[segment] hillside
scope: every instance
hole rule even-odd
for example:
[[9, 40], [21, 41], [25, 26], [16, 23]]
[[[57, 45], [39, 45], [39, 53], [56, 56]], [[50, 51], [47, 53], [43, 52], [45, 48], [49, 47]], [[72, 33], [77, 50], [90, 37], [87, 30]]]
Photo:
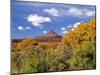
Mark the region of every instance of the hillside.
[[[19, 42], [15, 40], [15, 43], [13, 43], [12, 50], [12, 67], [13, 69], [12, 74], [20, 73], [24, 73], [31, 72], [29, 73], [46, 72], [52, 72], [61, 71], [78, 70], [86, 70], [95, 69], [96, 67], [96, 20], [94, 19], [86, 23], [78, 25], [78, 27], [73, 30], [69, 30], [65, 37], [62, 37], [53, 31], [50, 32], [45, 35], [41, 36], [37, 38], [31, 38], [23, 39], [20, 41]], [[57, 42], [58, 41], [60, 42]]]
[[58, 35], [56, 32], [52, 31], [49, 32], [45, 35], [41, 36], [37, 38], [39, 41], [40, 42], [60, 42], [62, 37], [63, 36]]
[[40, 42], [60, 42], [62, 37], [63, 36], [58, 35], [56, 32], [52, 31], [51, 31], [46, 34], [45, 35], [34, 38], [30, 38], [18, 39], [12, 39], [13, 44], [15, 42], [21, 42], [22, 40], [29, 39], [33, 39], [34, 41], [34, 39]]

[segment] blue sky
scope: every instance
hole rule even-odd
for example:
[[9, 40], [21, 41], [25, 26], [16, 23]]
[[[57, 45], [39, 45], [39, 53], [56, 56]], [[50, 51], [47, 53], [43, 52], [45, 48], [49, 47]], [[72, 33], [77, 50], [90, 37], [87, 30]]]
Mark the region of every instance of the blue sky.
[[12, 8], [11, 12], [12, 11], [11, 15], [12, 23], [11, 27], [13, 28], [11, 28], [12, 34], [12, 38], [16, 39], [21, 38], [30, 38], [39, 36], [44, 35], [53, 30], [54, 31], [60, 35], [64, 35], [67, 34], [67, 30], [69, 29], [73, 29], [74, 28], [79, 24], [81, 23], [79, 22], [85, 22], [83, 23], [87, 22], [92, 19], [95, 18], [95, 6], [81, 5], [62, 4], [49, 3], [45, 3], [33, 2], [12, 1]]

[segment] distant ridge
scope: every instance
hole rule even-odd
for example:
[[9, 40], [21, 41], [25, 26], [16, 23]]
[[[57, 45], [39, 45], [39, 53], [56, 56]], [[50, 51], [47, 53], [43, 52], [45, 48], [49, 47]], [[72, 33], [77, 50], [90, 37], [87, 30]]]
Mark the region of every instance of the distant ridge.
[[37, 39], [41, 42], [57, 42], [61, 41], [62, 36], [58, 35], [56, 32], [52, 31], [51, 31], [46, 34], [46, 35], [38, 37]]
[[[53, 31], [51, 31], [46, 34], [45, 35], [34, 38], [32, 39], [35, 39], [39, 41], [40, 42], [60, 42], [62, 37], [62, 36], [59, 35], [55, 32]], [[20, 41], [24, 40], [29, 38], [24, 38], [22, 39], [12, 39], [12, 42], [22, 42]]]

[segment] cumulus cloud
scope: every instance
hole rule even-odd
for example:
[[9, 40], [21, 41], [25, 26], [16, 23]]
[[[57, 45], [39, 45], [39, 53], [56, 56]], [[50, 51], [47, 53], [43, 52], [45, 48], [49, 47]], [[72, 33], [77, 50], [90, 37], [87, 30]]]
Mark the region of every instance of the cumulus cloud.
[[31, 29], [31, 27], [28, 27], [18, 26], [18, 30], [22, 31]]
[[74, 24], [73, 27], [76, 28], [78, 28], [76, 27], [82, 23], [80, 22], [78, 22]]
[[31, 22], [33, 26], [41, 26], [43, 22], [44, 23], [47, 22], [51, 22], [51, 18], [49, 17], [38, 16], [37, 14], [33, 14], [35, 15], [30, 15], [27, 17], [27, 21]]
[[82, 9], [81, 7], [81, 9], [74, 7], [72, 7], [68, 9], [68, 14], [74, 16], [80, 16], [85, 17], [83, 16], [88, 17], [96, 16], [95, 15], [95, 11], [94, 10], [86, 9]]
[[86, 16], [90, 17], [95, 15], [95, 11], [90, 10], [88, 9], [84, 9], [85, 12], [84, 12]]
[[67, 34], [68, 32], [66, 28], [64, 27], [61, 28], [61, 33], [63, 34]]
[[74, 7], [70, 7], [72, 8], [69, 8], [68, 13], [72, 15], [79, 16], [80, 16], [82, 15], [82, 11], [79, 9]]
[[31, 27], [24, 27], [27, 29], [31, 29]]
[[51, 8], [49, 9], [44, 9], [43, 11], [53, 16], [57, 16], [55, 17], [59, 16], [59, 11], [55, 8]]
[[18, 26], [18, 30], [23, 31], [25, 30], [25, 28], [21, 26]]
[[71, 28], [72, 31], [76, 29], [74, 28], [78, 28], [76, 27], [81, 24], [83, 21], [78, 22], [74, 23], [72, 29]]
[[60, 33], [66, 34], [69, 32], [67, 31], [63, 31]]
[[47, 31], [45, 30], [41, 33], [47, 34]]
[[66, 30], [66, 28], [64, 27], [62, 27], [61, 30]]

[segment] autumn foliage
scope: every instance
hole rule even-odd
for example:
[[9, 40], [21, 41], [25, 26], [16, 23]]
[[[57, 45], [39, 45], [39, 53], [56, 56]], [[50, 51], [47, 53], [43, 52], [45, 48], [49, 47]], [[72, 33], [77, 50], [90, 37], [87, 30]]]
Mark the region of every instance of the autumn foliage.
[[29, 73], [46, 72], [63, 71], [72, 70], [94, 69], [96, 68], [96, 23], [95, 18], [87, 23], [82, 23], [79, 25], [73, 30], [70, 29], [67, 34], [63, 37], [62, 36], [61, 41], [57, 42], [39, 42], [38, 40], [30, 38], [24, 39], [20, 42], [16, 42], [12, 43], [12, 73]]

